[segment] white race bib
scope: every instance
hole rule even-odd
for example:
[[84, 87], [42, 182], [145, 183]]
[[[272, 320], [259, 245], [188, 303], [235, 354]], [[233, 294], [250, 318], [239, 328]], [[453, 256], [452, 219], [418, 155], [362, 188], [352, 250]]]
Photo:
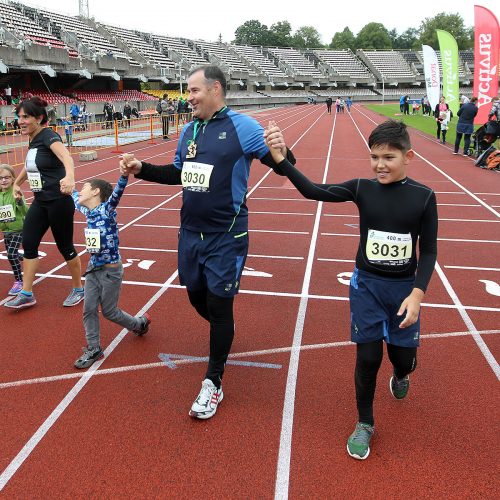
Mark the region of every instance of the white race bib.
[[212, 165], [194, 162], [189, 162], [184, 162], [181, 175], [183, 188], [191, 191], [208, 192], [209, 188], [210, 179], [214, 166]]
[[381, 263], [391, 265], [403, 265], [407, 263], [411, 257], [412, 253], [412, 242], [411, 233], [403, 234], [386, 232], [369, 229], [366, 246], [366, 254], [369, 261], [373, 263]]
[[41, 191], [43, 186], [42, 183], [41, 174], [38, 172], [31, 172], [27, 171], [27, 175], [30, 188], [33, 192], [37, 192]]
[[8, 205], [0, 206], [0, 222], [10, 222], [15, 221], [16, 217], [15, 216], [14, 208], [12, 204], [6, 204]]
[[90, 253], [99, 253], [101, 249], [100, 229], [85, 228], [85, 238], [86, 250]]

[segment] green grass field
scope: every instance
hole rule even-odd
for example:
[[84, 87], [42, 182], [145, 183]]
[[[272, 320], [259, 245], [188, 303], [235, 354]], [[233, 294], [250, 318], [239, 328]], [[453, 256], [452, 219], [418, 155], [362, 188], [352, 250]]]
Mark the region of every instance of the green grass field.
[[[409, 115], [400, 114], [399, 103], [392, 103], [390, 104], [367, 104], [366, 107], [371, 110], [383, 116], [402, 121], [407, 125], [430, 135], [436, 138], [436, 122], [433, 116], [423, 116], [420, 109], [419, 114], [411, 115], [411, 109]], [[456, 125], [459, 118], [455, 116], [451, 119], [446, 138], [447, 143], [454, 144], [456, 135]], [[479, 128], [479, 125], [474, 128]], [[462, 141], [461, 147], [463, 144], [463, 139]]]

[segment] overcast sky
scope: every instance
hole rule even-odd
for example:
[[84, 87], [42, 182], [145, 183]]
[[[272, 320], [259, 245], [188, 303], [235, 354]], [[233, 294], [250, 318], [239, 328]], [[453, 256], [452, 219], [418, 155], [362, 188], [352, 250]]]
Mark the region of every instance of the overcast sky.
[[[362, 27], [370, 22], [381, 22], [390, 30], [394, 28], [400, 33], [411, 27], [417, 28], [425, 18], [430, 18], [441, 12], [460, 14], [468, 27], [474, 24], [474, 3], [487, 7], [500, 19], [500, 2], [496, 0], [484, 0], [475, 2], [471, 0], [417, 0], [413, 2], [357, 0], [351, 3], [315, 2], [311, 4], [302, 1], [292, 2], [261, 0], [218, 0], [212, 2], [193, 0], [186, 2], [147, 0], [143, 3], [136, 0], [88, 0], [90, 16], [103, 23], [154, 33], [211, 41], [217, 40], [220, 33], [225, 42], [233, 41], [236, 28], [248, 20], [255, 19], [268, 26], [279, 21], [287, 20], [291, 23], [293, 32], [303, 26], [314, 26], [321, 35], [323, 43], [329, 44], [334, 34], [348, 26], [356, 35]], [[73, 15], [79, 14], [79, 0], [74, 0], [36, 0], [23, 2], [34, 6], [43, 4], [47, 10]]]

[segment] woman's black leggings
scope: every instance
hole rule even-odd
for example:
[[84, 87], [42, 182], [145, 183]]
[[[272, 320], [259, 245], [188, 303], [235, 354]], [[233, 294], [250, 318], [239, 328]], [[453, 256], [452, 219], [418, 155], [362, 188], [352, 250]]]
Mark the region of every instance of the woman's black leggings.
[[[373, 409], [373, 404], [376, 385], [377, 374], [382, 362], [383, 354], [383, 340], [373, 342], [357, 344], [357, 353], [355, 373], [355, 380], [356, 398], [359, 417], [359, 421], [370, 425], [374, 425]], [[389, 358], [394, 368], [394, 373], [397, 378], [403, 378], [416, 369], [416, 352], [417, 348], [411, 348], [396, 346], [391, 344], [387, 344], [387, 350]]]
[[198, 313], [210, 323], [210, 354], [206, 378], [210, 379], [217, 387], [221, 387], [221, 382], [226, 362], [230, 351], [234, 336], [234, 326], [233, 307], [234, 297], [223, 298], [215, 295], [205, 288], [197, 291], [188, 291], [188, 296], [191, 303]]
[[24, 257], [28, 259], [34, 259], [38, 257], [38, 250], [41, 240], [50, 227], [59, 252], [67, 262], [78, 256], [73, 244], [73, 223], [75, 207], [71, 196], [63, 196], [54, 200], [44, 201], [34, 200], [28, 211], [24, 222], [22, 239], [24, 251]]

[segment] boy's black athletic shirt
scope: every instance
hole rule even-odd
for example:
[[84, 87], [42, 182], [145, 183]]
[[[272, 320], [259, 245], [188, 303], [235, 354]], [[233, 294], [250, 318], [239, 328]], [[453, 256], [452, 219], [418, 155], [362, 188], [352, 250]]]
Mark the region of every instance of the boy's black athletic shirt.
[[[341, 202], [352, 201], [358, 206], [360, 217], [360, 241], [356, 258], [356, 268], [378, 275], [396, 279], [415, 275], [414, 287], [421, 289], [425, 292], [433, 272], [437, 254], [437, 235], [438, 219], [435, 193], [429, 188], [409, 178], [389, 184], [383, 184], [374, 179], [354, 179], [338, 184], [317, 184], [313, 183], [285, 159], [277, 166], [288, 177], [303, 196], [309, 199], [327, 202]], [[392, 243], [390, 239], [404, 239], [406, 234], [408, 244], [397, 241]], [[381, 251], [384, 255], [380, 261], [375, 260], [374, 254], [379, 255]], [[419, 242], [419, 258], [417, 261], [416, 248], [417, 238]], [[371, 259], [367, 254], [367, 244], [369, 240]], [[411, 256], [410, 251], [410, 234], [411, 236]], [[390, 238], [385, 240], [379, 238]]]

